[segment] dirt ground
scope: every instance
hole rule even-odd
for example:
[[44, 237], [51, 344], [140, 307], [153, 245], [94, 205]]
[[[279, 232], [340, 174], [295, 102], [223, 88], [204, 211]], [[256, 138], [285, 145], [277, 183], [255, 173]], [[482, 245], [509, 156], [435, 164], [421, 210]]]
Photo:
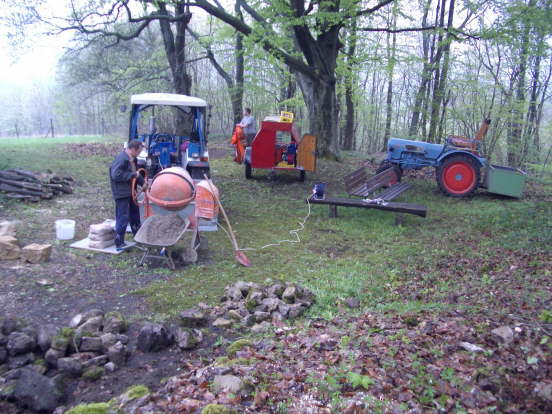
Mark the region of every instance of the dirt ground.
[[[87, 199], [109, 197], [104, 188], [100, 197], [97, 186], [83, 189], [87, 184], [77, 182], [81, 189], [72, 195], [64, 195], [38, 206], [32, 206], [32, 212], [25, 215], [21, 210], [24, 206], [13, 203], [0, 210], [0, 220], [19, 219], [18, 237], [22, 245], [34, 242], [53, 242], [54, 246], [50, 262], [42, 264], [31, 264], [18, 260], [0, 262], [0, 317], [21, 317], [34, 327], [48, 323], [61, 327], [67, 326], [70, 320], [75, 314], [92, 309], [100, 309], [105, 312], [119, 311], [131, 322], [128, 333], [131, 355], [127, 365], [112, 373], [107, 373], [100, 379], [92, 383], [81, 380], [71, 380], [67, 382], [68, 398], [66, 404], [70, 406], [83, 402], [105, 401], [125, 391], [130, 386], [140, 383], [156, 390], [168, 377], [178, 374], [183, 360], [200, 357], [213, 352], [212, 343], [224, 333], [215, 331], [205, 337], [202, 348], [192, 352], [181, 351], [174, 347], [161, 352], [145, 354], [135, 349], [136, 339], [143, 320], [151, 319], [152, 311], [142, 296], [131, 293], [155, 281], [169, 280], [172, 276], [164, 264], [151, 263], [149, 267], [136, 267], [141, 254], [136, 250], [122, 253], [116, 260], [110, 255], [69, 248], [69, 244], [82, 237], [69, 241], [55, 241], [53, 226], [46, 226], [41, 215], [51, 221], [64, 213], [65, 206], [69, 204], [80, 206]], [[64, 149], [78, 156], [104, 155], [116, 152], [113, 145], [97, 144], [71, 144]], [[101, 222], [110, 212], [103, 209], [94, 212], [89, 205], [84, 214], [90, 214], [90, 219], [86, 223]], [[211, 158], [230, 157], [230, 148], [214, 146], [211, 150]], [[0, 402], [0, 412], [8, 414], [19, 412], [13, 405]], [[84, 236], [86, 225], [78, 223], [76, 236]], [[209, 257], [206, 253], [198, 260], [209, 261]]]

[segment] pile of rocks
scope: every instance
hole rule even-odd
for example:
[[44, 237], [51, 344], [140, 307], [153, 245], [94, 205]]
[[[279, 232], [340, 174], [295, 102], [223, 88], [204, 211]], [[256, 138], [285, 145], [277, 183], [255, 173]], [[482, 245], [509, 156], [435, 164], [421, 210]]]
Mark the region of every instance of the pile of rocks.
[[270, 327], [272, 321], [278, 321], [300, 317], [314, 302], [314, 294], [305, 288], [293, 283], [276, 282], [266, 285], [262, 285], [252, 282], [239, 281], [227, 287], [224, 295], [221, 299], [222, 304], [213, 310], [218, 317], [212, 324], [218, 327], [227, 327], [237, 322], [246, 327], [251, 327], [252, 332], [264, 332]]
[[104, 313], [98, 309], [74, 316], [68, 327], [60, 329], [52, 325], [44, 325], [36, 329], [17, 319], [5, 318], [0, 320], [0, 398], [7, 399], [35, 411], [49, 411], [42, 406], [46, 401], [49, 408], [55, 408], [62, 400], [64, 395], [61, 386], [63, 377], [80, 377], [93, 381], [102, 376], [106, 370], [113, 371], [125, 363], [128, 356], [128, 337], [123, 334], [127, 326], [125, 319], [118, 312]]
[[16, 233], [16, 229], [17, 223], [13, 221], [4, 221], [0, 223], [0, 260], [13, 260], [21, 258], [30, 263], [39, 263], [47, 261], [51, 257], [52, 245], [50, 244], [42, 244], [32, 243], [21, 248]]
[[276, 282], [266, 285], [261, 285], [251, 282], [240, 281], [225, 288], [226, 293], [221, 300], [221, 305], [212, 308], [202, 303], [190, 309], [185, 310], [180, 313], [177, 327], [173, 327], [166, 324], [147, 323], [142, 327], [138, 337], [137, 348], [144, 352], [155, 352], [166, 348], [176, 343], [179, 348], [185, 350], [192, 349], [200, 345], [203, 338], [202, 328], [210, 326], [220, 329], [230, 328], [236, 324], [244, 328], [248, 328], [255, 333], [265, 332], [269, 329], [274, 321], [297, 318], [314, 303], [314, 294], [307, 289], [296, 284], [281, 282]]

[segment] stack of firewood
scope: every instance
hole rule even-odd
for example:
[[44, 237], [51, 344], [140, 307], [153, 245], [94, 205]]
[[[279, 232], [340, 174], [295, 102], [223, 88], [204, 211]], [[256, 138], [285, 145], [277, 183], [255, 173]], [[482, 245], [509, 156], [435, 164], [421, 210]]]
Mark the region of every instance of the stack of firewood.
[[50, 199], [57, 195], [64, 193], [73, 193], [74, 179], [68, 176], [61, 177], [51, 173], [36, 173], [29, 171], [18, 169], [8, 169], [6, 170], [0, 170], [0, 192], [6, 193], [6, 197], [13, 198], [22, 199], [30, 201], [38, 201], [41, 199]]

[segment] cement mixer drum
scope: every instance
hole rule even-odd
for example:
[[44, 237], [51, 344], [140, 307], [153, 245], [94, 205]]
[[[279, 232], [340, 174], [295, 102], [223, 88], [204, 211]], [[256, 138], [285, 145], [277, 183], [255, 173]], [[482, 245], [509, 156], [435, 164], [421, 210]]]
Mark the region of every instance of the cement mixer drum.
[[148, 198], [155, 204], [166, 209], [174, 211], [181, 210], [194, 200], [195, 196], [195, 187], [192, 178], [186, 170], [180, 167], [171, 167], [163, 170], [156, 174], [148, 192]]

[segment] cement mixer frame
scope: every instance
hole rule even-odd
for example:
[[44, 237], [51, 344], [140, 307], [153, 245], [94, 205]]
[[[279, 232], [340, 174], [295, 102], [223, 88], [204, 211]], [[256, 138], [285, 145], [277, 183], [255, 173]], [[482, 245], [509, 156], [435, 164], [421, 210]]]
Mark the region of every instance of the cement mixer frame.
[[[131, 96], [131, 108], [129, 134], [128, 140], [137, 139], [144, 142], [144, 149], [138, 158], [139, 166], [146, 169], [151, 178], [161, 170], [169, 167], [178, 166], [186, 169], [194, 180], [201, 180], [204, 174], [210, 175], [209, 155], [207, 146], [208, 126], [208, 104], [202, 99], [185, 95], [162, 93], [146, 93]], [[155, 109], [158, 106], [172, 107], [179, 111], [181, 117], [189, 121], [185, 131], [180, 131], [176, 134], [158, 131], [156, 122]], [[145, 132], [139, 131], [141, 114], [151, 108], [152, 115], [149, 121], [149, 131]]]

